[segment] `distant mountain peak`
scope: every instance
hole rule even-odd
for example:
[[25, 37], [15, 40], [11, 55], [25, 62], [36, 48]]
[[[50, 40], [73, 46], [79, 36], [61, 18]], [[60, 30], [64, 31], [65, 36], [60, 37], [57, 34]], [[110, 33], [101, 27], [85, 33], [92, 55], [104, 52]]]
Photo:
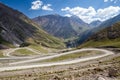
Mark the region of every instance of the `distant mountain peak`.
[[49, 33], [57, 37], [66, 39], [67, 38], [75, 37], [77, 36], [89, 28], [87, 23], [86, 23], [80, 19], [80, 18], [76, 16], [68, 17], [63, 16], [56, 14], [58, 15], [54, 14], [49, 14], [51, 15], [40, 16], [36, 18], [33, 19], [33, 21], [38, 22], [36, 23], [41, 24], [42, 28]]
[[74, 15], [72, 15], [71, 18], [77, 18], [75, 19], [79, 18], [80, 19], [78, 16]]
[[44, 17], [47, 16], [45, 17], [50, 16], [60, 17], [64, 17], [58, 14], [49, 14], [47, 15], [42, 15], [37, 17]]
[[60, 16], [62, 15], [56, 14], [49, 14], [52, 15], [56, 16]]

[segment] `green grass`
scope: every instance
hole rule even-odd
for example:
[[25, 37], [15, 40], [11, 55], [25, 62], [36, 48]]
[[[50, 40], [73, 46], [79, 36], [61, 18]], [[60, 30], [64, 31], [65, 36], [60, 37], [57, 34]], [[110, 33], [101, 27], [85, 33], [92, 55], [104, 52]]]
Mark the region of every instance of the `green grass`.
[[37, 37], [34, 37], [35, 44], [36, 43], [46, 47], [53, 48], [59, 48], [57, 49], [61, 48], [65, 48], [65, 45], [62, 40], [58, 39], [59, 38], [54, 37], [51, 35], [47, 33], [42, 30], [39, 29], [39, 31], [38, 29], [34, 35], [35, 36]]
[[113, 59], [116, 61], [120, 61], [120, 56], [117, 57]]
[[120, 32], [119, 29], [120, 31], [120, 22], [114, 24], [110, 27], [108, 27], [97, 32], [90, 37], [89, 38], [88, 40], [90, 40], [86, 42], [79, 46], [79, 48], [86, 47], [102, 47], [109, 46], [116, 47], [120, 48], [120, 34], [119, 36]]
[[24, 56], [35, 55], [35, 53], [29, 50], [25, 49], [18, 49], [20, 50], [16, 50], [16, 51], [12, 53], [12, 55], [17, 56]]
[[67, 55], [65, 55], [58, 57], [50, 59], [44, 60], [41, 62], [54, 62], [66, 60], [74, 59], [78, 58], [91, 56], [99, 54], [102, 54], [102, 52], [98, 51], [85, 51], [83, 52], [75, 53]]
[[36, 50], [40, 51], [42, 53], [48, 53], [48, 50], [47, 50], [40, 45], [30, 45], [29, 47]]
[[117, 39], [111, 40], [109, 40], [107, 39], [99, 41], [94, 41], [92, 40], [82, 44], [82, 45], [79, 46], [79, 48], [88, 47], [98, 47], [111, 46], [120, 48], [120, 38]]
[[4, 56], [1, 50], [0, 52], [0, 57], [4, 57]]

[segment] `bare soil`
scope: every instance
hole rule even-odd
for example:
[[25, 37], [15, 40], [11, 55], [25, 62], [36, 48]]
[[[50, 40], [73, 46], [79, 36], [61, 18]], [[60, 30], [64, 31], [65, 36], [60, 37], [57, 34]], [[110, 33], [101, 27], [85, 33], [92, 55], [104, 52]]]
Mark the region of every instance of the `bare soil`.
[[78, 63], [69, 65], [55, 66], [40, 68], [35, 68], [22, 70], [8, 71], [0, 72], [0, 80], [120, 80], [120, 53], [119, 49], [108, 49], [113, 51], [117, 54], [112, 55], [102, 58], [98, 59], [85, 62]]

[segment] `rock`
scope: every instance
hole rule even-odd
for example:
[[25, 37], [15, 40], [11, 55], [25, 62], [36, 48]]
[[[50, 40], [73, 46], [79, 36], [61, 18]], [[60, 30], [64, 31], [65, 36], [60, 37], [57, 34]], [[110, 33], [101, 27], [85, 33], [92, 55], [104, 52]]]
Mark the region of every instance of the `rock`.
[[97, 80], [107, 80], [102, 77], [98, 77]]
[[53, 80], [60, 80], [60, 77], [58, 75], [54, 75]]
[[110, 77], [114, 77], [118, 76], [118, 71], [115, 69], [109, 69], [108, 76]]

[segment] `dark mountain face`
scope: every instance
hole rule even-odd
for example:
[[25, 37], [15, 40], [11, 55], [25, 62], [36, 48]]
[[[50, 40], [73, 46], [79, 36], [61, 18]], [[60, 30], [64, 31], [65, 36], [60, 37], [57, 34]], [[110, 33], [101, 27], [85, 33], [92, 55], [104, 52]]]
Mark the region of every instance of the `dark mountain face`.
[[39, 25], [35, 23], [23, 14], [20, 12], [16, 10], [14, 10], [6, 6], [1, 3], [0, 4], [0, 43], [1, 45], [5, 44], [6, 46], [6, 42], [10, 44], [18, 45], [22, 45], [21, 44], [26, 42], [34, 44], [34, 43], [37, 44], [41, 44], [45, 46], [53, 47], [53, 45], [54, 45], [58, 46], [63, 45], [59, 39], [58, 41], [58, 39], [51, 36], [38, 27]]
[[90, 28], [89, 25], [76, 16], [71, 16], [70, 19], [70, 23], [72, 26], [72, 27], [77, 33], [78, 34], [80, 35], [81, 34], [87, 30], [91, 29]]
[[53, 35], [57, 37], [66, 39], [74, 37], [76, 37], [82, 33], [83, 32], [87, 30], [88, 28], [89, 30], [88, 24], [79, 19], [80, 18], [74, 17], [65, 17], [58, 15], [47, 15], [45, 16], [40, 16], [33, 19], [33, 21], [34, 21], [39, 24], [41, 24], [41, 26], [44, 30]]
[[56, 15], [58, 16], [54, 15], [49, 15], [47, 16], [40, 17], [33, 19], [33, 20], [39, 24], [41, 24], [42, 28], [49, 33], [57, 37], [63, 38], [61, 37], [66, 38], [68, 38], [72, 36], [76, 36], [77, 35], [75, 31], [73, 31], [75, 30], [70, 27], [71, 26], [68, 21], [68, 18], [66, 17], [63, 18], [63, 17]]
[[94, 21], [89, 24], [90, 26], [91, 27], [96, 28], [94, 27], [98, 27], [102, 22], [98, 20], [96, 21]]

